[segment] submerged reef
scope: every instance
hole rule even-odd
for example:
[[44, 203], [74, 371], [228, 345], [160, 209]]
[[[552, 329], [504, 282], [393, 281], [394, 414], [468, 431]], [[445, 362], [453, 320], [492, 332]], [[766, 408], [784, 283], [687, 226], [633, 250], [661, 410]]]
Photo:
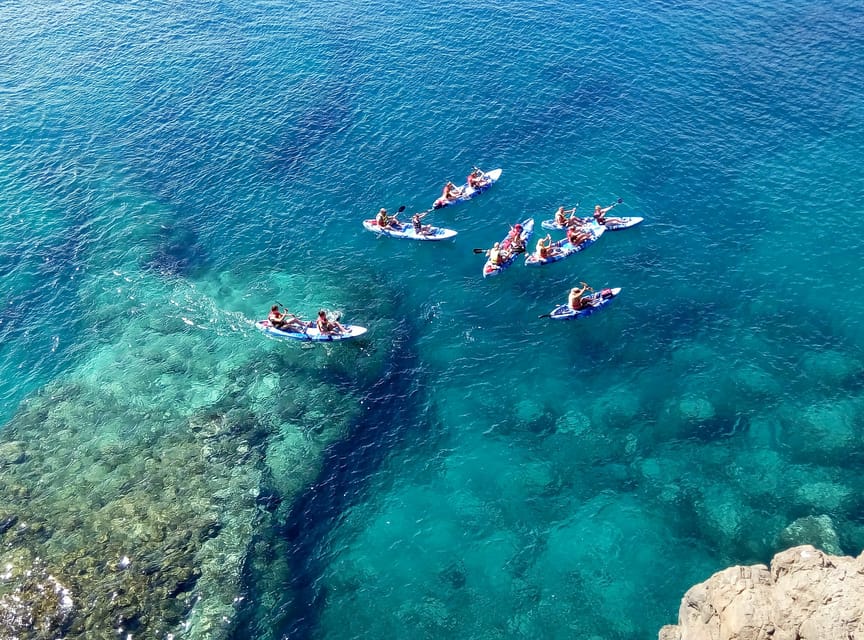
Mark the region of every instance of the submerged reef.
[[[83, 385], [54, 384], [30, 402], [0, 434], [4, 441], [21, 447], [23, 454], [0, 471], [0, 510], [4, 523], [0, 564], [5, 570], [0, 586], [0, 601], [7, 605], [15, 594], [30, 605], [31, 612], [17, 614], [23, 625], [28, 617], [38, 637], [115, 638], [120, 631], [162, 638], [182, 621], [200, 597], [206, 605], [205, 618], [212, 618], [217, 609], [229, 621], [233, 596], [240, 589], [237, 581], [251, 529], [259, 516], [256, 499], [261, 473], [261, 438], [265, 431], [253, 417], [240, 412], [214, 410], [190, 419], [162, 415], [162, 428], [139, 430], [133, 426], [155, 422], [145, 411], [111, 406], [105, 394]], [[119, 416], [112, 429], [97, 429], [96, 417]]]
[[[307, 385], [299, 367], [281, 357], [270, 357], [262, 364], [239, 361], [211, 381], [212, 402], [173, 404], [157, 391], [161, 386], [151, 383], [149, 395], [141, 391], [131, 374], [127, 384], [109, 380], [119, 368], [101, 367], [51, 384], [25, 402], [0, 434], [0, 620], [14, 637], [104, 639], [130, 636], [154, 638], [220, 638], [229, 636], [236, 610], [243, 597], [242, 571], [257, 527], [266, 527], [283, 495], [288, 499], [315, 476], [324, 448], [338, 437], [357, 410], [356, 398], [333, 385]], [[270, 438], [278, 444], [272, 452], [267, 448]], [[280, 446], [286, 440], [299, 446]]]

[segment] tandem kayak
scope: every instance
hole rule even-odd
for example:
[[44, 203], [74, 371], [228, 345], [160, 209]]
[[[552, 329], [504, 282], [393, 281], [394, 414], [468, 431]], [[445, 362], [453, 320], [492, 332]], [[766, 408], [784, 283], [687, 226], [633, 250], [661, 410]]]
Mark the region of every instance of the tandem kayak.
[[414, 228], [410, 223], [398, 223], [398, 227], [389, 227], [383, 228], [379, 227], [375, 219], [368, 219], [363, 221], [363, 227], [368, 230], [379, 234], [398, 238], [402, 238], [420, 241], [438, 241], [452, 238], [458, 235], [456, 231], [449, 229], [424, 225], [425, 232], [417, 233]]
[[571, 244], [566, 238], [552, 244], [550, 248], [552, 252], [545, 258], [539, 258], [535, 252], [526, 257], [525, 262], [526, 266], [540, 266], [556, 262], [564, 259], [587, 248], [597, 241], [606, 231], [605, 227], [597, 225], [585, 225], [584, 229], [590, 232], [590, 236], [580, 244], [576, 245]]
[[489, 179], [487, 183], [477, 188], [470, 186], [466, 183], [459, 187], [462, 195], [456, 198], [448, 200], [440, 197], [433, 203], [433, 209], [439, 209], [469, 200], [486, 191], [500, 178], [503, 170], [499, 168], [488, 172], [484, 172], [484, 176]]
[[256, 323], [257, 328], [269, 335], [276, 337], [294, 340], [318, 342], [328, 342], [352, 339], [361, 336], [367, 332], [367, 328], [354, 325], [344, 325], [345, 329], [344, 333], [321, 334], [314, 322], [310, 322], [304, 331], [286, 331], [275, 328], [271, 325], [269, 320], [261, 320]]
[[[611, 231], [628, 228], [636, 225], [642, 222], [645, 218], [633, 216], [634, 217], [607, 217], [602, 226]], [[541, 228], [548, 230], [562, 230], [568, 227], [558, 223], [552, 218], [551, 220], [545, 220], [541, 222]], [[590, 218], [582, 218], [586, 221], [580, 226], [586, 226], [590, 224], [594, 224], [594, 220]]]
[[[483, 270], [483, 278], [494, 276], [509, 267], [523, 251], [513, 252], [509, 251], [512, 240], [509, 233], [500, 244], [504, 258], [500, 264], [494, 265], [488, 258], [484, 265]], [[533, 234], [534, 221], [532, 217], [521, 222], [522, 230], [520, 234], [523, 246], [527, 246], [527, 244]]]
[[595, 293], [591, 296], [591, 306], [575, 311], [566, 304], [561, 305], [557, 307], [551, 312], [539, 317], [547, 317], [558, 320], [570, 320], [589, 316], [609, 304], [620, 292], [621, 288], [608, 288]]

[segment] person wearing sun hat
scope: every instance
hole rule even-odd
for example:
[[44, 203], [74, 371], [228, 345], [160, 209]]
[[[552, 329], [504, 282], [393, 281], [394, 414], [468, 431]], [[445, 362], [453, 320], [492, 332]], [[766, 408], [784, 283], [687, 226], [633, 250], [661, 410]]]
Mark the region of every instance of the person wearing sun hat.
[[570, 291], [568, 299], [568, 306], [575, 311], [578, 311], [588, 306], [590, 306], [591, 296], [582, 296], [587, 291], [594, 291], [585, 282], [581, 282], [581, 288], [573, 287]]

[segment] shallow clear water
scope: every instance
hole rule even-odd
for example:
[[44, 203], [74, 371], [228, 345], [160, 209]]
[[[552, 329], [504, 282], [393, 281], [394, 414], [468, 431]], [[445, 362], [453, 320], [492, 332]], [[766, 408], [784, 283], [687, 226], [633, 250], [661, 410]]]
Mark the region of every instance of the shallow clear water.
[[[161, 352], [197, 362], [186, 389], [179, 374], [164, 402], [189, 410], [208, 403], [208, 372], [293, 349], [300, 367], [309, 362], [299, 346], [264, 340], [251, 325], [276, 299], [307, 315], [326, 306], [371, 329], [361, 349], [390, 360], [377, 386], [362, 369], [353, 384], [368, 408], [343, 442], [331, 448], [315, 486], [300, 492], [281, 529], [267, 534], [282, 559], [250, 573], [243, 621], [256, 637], [360, 638], [365, 637], [649, 637], [674, 618], [685, 589], [731, 563], [763, 562], [792, 541], [783, 530], [799, 517], [829, 515], [841, 552], [857, 554], [864, 544], [860, 513], [864, 367], [864, 271], [861, 260], [864, 127], [864, 11], [856, 3], [774, 3], [578, 5], [552, 0], [488, 4], [456, 11], [436, 3], [194, 3], [181, 8], [84, 2], [0, 7], [3, 121], [0, 125], [0, 267], [4, 282], [0, 326], [0, 419], [9, 420], [22, 400], [59, 375], [101, 378], [118, 362], [117, 326]], [[479, 254], [519, 219], [548, 219], [559, 204], [607, 204], [621, 196], [620, 215], [643, 215], [643, 225], [605, 236], [583, 254], [538, 270], [516, 265], [496, 279], [482, 280]], [[472, 164], [505, 169], [499, 184], [472, 202], [432, 213], [428, 221], [460, 231], [454, 243], [409, 243], [372, 236], [359, 225], [380, 207], [428, 208], [447, 178], [460, 183]], [[624, 289], [609, 308], [585, 321], [558, 324], [540, 320], [579, 281]], [[123, 364], [130, 391], [152, 385], [152, 372], [132, 356]], [[352, 370], [357, 352], [333, 349], [320, 366]]]

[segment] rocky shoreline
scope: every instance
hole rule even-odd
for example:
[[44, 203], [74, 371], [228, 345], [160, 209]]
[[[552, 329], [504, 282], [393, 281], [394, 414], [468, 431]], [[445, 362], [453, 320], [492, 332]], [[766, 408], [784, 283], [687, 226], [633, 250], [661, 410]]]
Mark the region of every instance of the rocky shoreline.
[[864, 553], [856, 557], [829, 555], [810, 545], [802, 545], [785, 550], [775, 555], [770, 565], [736, 566], [721, 571], [687, 591], [680, 606], [678, 624], [664, 626], [659, 633], [659, 640], [821, 640], [861, 638], [864, 634]]

